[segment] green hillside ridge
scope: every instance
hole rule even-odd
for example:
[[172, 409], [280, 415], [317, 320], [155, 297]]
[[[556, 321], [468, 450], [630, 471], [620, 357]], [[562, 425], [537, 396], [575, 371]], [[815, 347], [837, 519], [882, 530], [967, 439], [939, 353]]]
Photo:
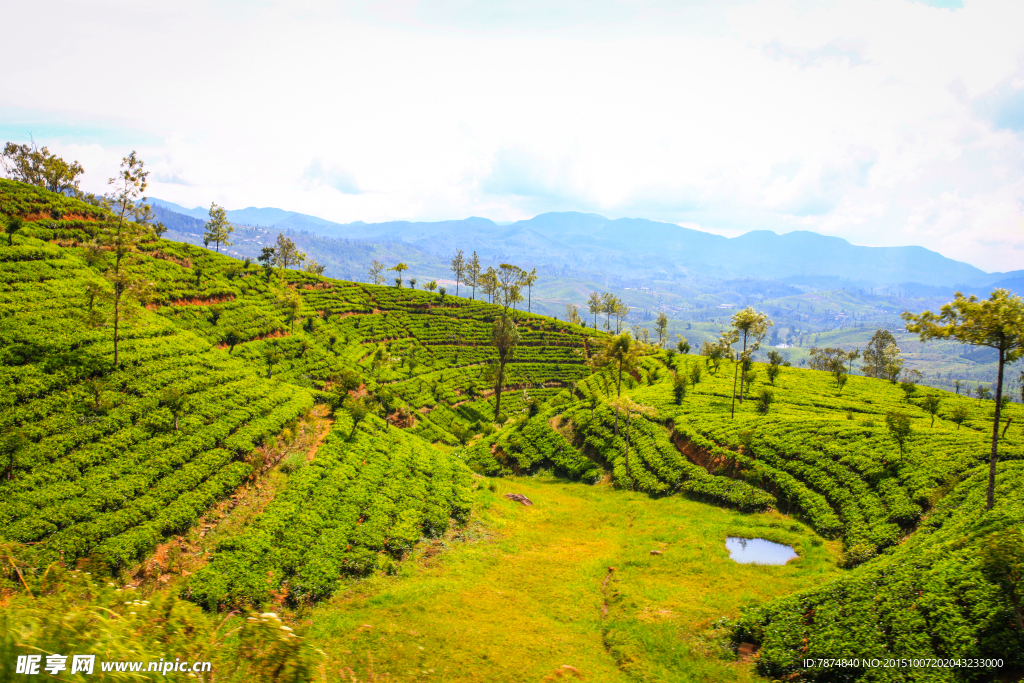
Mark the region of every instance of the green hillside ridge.
[[[896, 334], [902, 349], [906, 342], [913, 348], [920, 346], [903, 329], [899, 314], [905, 310], [918, 311], [943, 305], [952, 295], [953, 289], [907, 284], [878, 288], [834, 277], [767, 281], [758, 269], [751, 270], [748, 277], [726, 280], [698, 276], [668, 279], [648, 268], [635, 268], [624, 274], [610, 274], [600, 259], [571, 268], [551, 254], [536, 260], [539, 278], [532, 292], [532, 311], [566, 320], [566, 304], [574, 304], [584, 313], [590, 292], [610, 292], [626, 302], [631, 309], [626, 321], [630, 328], [652, 330], [659, 311], [669, 315], [671, 335], [686, 335], [694, 349], [717, 336], [736, 308], [752, 304], [767, 311], [775, 321], [780, 341], [804, 349], [785, 352], [795, 364], [806, 357], [806, 349], [835, 335], [847, 337], [844, 348], [862, 347], [876, 328], [885, 328]], [[422, 283], [435, 279], [453, 291], [455, 284], [446, 255], [404, 242], [387, 235], [360, 239], [349, 239], [292, 231], [284, 223], [281, 228], [257, 228], [237, 224], [231, 247], [220, 250], [235, 257], [257, 259], [263, 246], [273, 243], [281, 232], [326, 268], [329, 277], [366, 282], [368, 264], [376, 259], [388, 264], [403, 262], [409, 264], [408, 276]], [[964, 356], [971, 351], [955, 343], [932, 344], [927, 354], [906, 353], [909, 367], [923, 370], [928, 385], [952, 390], [954, 378], [975, 384], [994, 382], [996, 370], [991, 358]], [[203, 220], [168, 211], [156, 205], [156, 216], [169, 227], [167, 238], [203, 245]], [[503, 253], [483, 253], [484, 267], [515, 258]], [[458, 247], [473, 250], [473, 244], [454, 227]], [[984, 296], [989, 288], [978, 283], [967, 287], [968, 292]], [[1020, 400], [1020, 391], [1013, 391], [1013, 400]], [[588, 325], [594, 324], [590, 316], [583, 315]], [[205, 210], [195, 210], [194, 215], [205, 216]], [[463, 283], [460, 294], [469, 288]]]
[[[219, 501], [258, 484], [268, 467], [266, 447], [316, 410], [332, 412], [331, 430], [310, 460], [291, 465], [280, 491], [242, 530], [224, 537], [196, 572], [155, 593], [180, 595], [208, 610], [274, 609], [332, 657], [330, 621], [342, 624], [363, 608], [335, 598], [388, 576], [409, 577], [425, 546], [480, 525], [484, 534], [530, 534], [521, 520], [510, 526], [485, 510], [514, 502], [488, 495], [487, 476], [531, 486], [551, 472], [551, 501], [582, 497], [606, 511], [617, 494], [655, 516], [662, 507], [683, 525], [697, 524], [702, 510], [719, 521], [707, 542], [747, 523], [761, 535], [796, 544], [807, 563], [765, 570], [765, 576], [785, 577], [785, 591], [768, 588], [748, 600], [724, 599], [670, 627], [649, 616], [662, 600], [685, 603], [686, 597], [651, 587], [616, 613], [614, 627], [586, 618], [574, 637], [604, 642], [605, 665], [625, 680], [748, 679], [751, 665], [762, 675], [800, 680], [907, 680], [908, 670], [806, 668], [810, 657], [993, 657], [1009, 670], [1024, 668], [1013, 586], [1000, 582], [985, 549], [995, 535], [1023, 523], [1024, 406], [1008, 405], [994, 509], [983, 506], [993, 403], [921, 385], [910, 393], [887, 381], [853, 375], [840, 391], [830, 373], [789, 366], [771, 383], [764, 363], [754, 363], [744, 399], [731, 417], [735, 365], [634, 343], [639, 356], [622, 374], [621, 395], [644, 409], [628, 416], [613, 409], [619, 376], [598, 354], [610, 335], [535, 314], [513, 311], [521, 339], [505, 374], [501, 415], [495, 415], [493, 326], [503, 307], [452, 295], [334, 280], [295, 270], [269, 269], [191, 245], [145, 235], [126, 269], [147, 291], [121, 324], [120, 362], [114, 366], [108, 252], [93, 241], [111, 227], [108, 212], [19, 182], [0, 180], [3, 213], [26, 220], [9, 245], [0, 239], [0, 370], [4, 378], [0, 430], [8, 463], [0, 489], [0, 542], [13, 559], [1, 589], [27, 606], [20, 591], [39, 584], [54, 561], [125, 582], [158, 545], [187, 531]], [[983, 680], [992, 670], [915, 670], [916, 680]], [[885, 428], [888, 413], [905, 413], [913, 425], [903, 452]], [[639, 585], [655, 582], [633, 548], [623, 572]], [[687, 554], [665, 585], [701, 570], [701, 555]], [[408, 676], [409, 658], [392, 654], [387, 675]], [[736, 649], [744, 642], [760, 648], [752, 663], [736, 663]], [[688, 644], [678, 652], [665, 643], [675, 633]], [[599, 552], [586, 579], [601, 580]], [[698, 377], [679, 396], [677, 377]], [[934, 425], [926, 397], [939, 398]], [[715, 560], [715, 572], [729, 573], [731, 564]], [[566, 528], [565, 539], [581, 539], [579, 528]], [[465, 670], [449, 680], [479, 680]], [[586, 504], [574, 516], [585, 527]]]

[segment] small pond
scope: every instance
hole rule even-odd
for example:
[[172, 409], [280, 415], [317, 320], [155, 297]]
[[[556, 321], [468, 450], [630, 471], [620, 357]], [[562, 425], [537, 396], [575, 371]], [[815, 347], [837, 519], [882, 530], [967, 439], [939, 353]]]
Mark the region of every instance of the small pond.
[[790, 546], [776, 543], [760, 538], [753, 539], [736, 537], [726, 537], [726, 547], [730, 553], [730, 558], [739, 563], [745, 563], [783, 565], [792, 559], [798, 557], [797, 553]]

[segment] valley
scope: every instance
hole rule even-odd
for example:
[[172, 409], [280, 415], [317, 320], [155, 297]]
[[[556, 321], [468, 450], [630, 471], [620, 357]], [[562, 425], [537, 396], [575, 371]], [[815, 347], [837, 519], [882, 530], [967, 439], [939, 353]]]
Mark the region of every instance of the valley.
[[[995, 403], [919, 383], [803, 368], [796, 350], [788, 366], [758, 355], [745, 370], [729, 356], [687, 353], [515, 307], [509, 283], [494, 303], [410, 286], [400, 270], [395, 287], [339, 279], [158, 237], [151, 227], [92, 204], [18, 182], [0, 179], [4, 222], [16, 226], [0, 244], [0, 414], [4, 475], [0, 485], [0, 659], [11, 663], [29, 647], [47, 653], [93, 650], [107, 658], [146, 659], [181, 656], [213, 662], [217, 681], [273, 680], [921, 681], [1018, 680], [1024, 667], [1016, 572], [1024, 513], [1024, 406], [1013, 401], [1002, 407], [993, 507], [985, 506]], [[791, 294], [751, 302], [784, 328], [775, 343], [863, 345], [875, 330], [864, 308], [863, 327], [793, 330], [782, 314], [809, 299]], [[807, 660], [867, 658], [991, 658], [1003, 661], [998, 669], [810, 667]], [[793, 546], [799, 557], [782, 566], [741, 565], [728, 558], [726, 536], [767, 539]], [[716, 338], [735, 310], [673, 324], [694, 343]], [[952, 342], [917, 342], [912, 353], [953, 355]], [[826, 316], [835, 304], [818, 299], [816, 314]], [[525, 494], [532, 506], [505, 496]]]

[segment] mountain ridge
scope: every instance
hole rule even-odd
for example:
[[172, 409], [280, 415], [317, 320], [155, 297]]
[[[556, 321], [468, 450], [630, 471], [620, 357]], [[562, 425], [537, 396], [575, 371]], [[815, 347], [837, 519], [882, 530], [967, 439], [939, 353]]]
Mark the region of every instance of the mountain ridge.
[[[591, 212], [550, 212], [504, 225], [483, 217], [437, 221], [337, 222], [272, 207], [249, 207], [226, 212], [232, 223], [311, 233], [323, 237], [365, 240], [392, 238], [443, 256], [461, 247], [466, 252], [476, 251], [490, 260], [515, 260], [539, 265], [555, 263], [623, 275], [645, 270], [655, 279], [675, 281], [709, 277], [723, 279], [753, 276], [781, 280], [798, 277], [836, 277], [857, 286], [871, 287], [910, 283], [944, 287], [987, 286], [1003, 281], [1016, 282], [1024, 277], [1024, 271], [991, 273], [918, 245], [886, 247], [858, 246], [843, 238], [803, 230], [780, 234], [759, 228], [732, 238], [669, 223], [641, 218], [610, 219]], [[162, 208], [198, 219], [205, 218], [206, 210], [199, 207], [190, 209], [155, 197], [149, 201]]]

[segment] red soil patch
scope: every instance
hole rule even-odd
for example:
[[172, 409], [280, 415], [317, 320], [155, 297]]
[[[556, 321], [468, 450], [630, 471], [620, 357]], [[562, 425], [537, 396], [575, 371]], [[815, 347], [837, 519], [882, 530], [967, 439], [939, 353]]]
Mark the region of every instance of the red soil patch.
[[685, 455], [693, 463], [703, 468], [712, 475], [722, 475], [732, 477], [738, 474], [740, 467], [739, 463], [732, 457], [719, 454], [713, 454], [690, 441], [674, 430], [671, 430], [670, 435], [671, 440], [678, 450]]
[[234, 295], [214, 295], [216, 296], [204, 297], [184, 298], [161, 303], [152, 303], [147, 305], [147, 308], [151, 310], [161, 306], [190, 306], [194, 305], [203, 306], [208, 306], [234, 300]]
[[[290, 335], [290, 333], [281, 329], [277, 329], [272, 332], [259, 335], [255, 337], [239, 342], [240, 344], [255, 341], [259, 341], [274, 338], [285, 337]], [[218, 349], [228, 349], [229, 345], [223, 342], [216, 345]]]
[[37, 221], [41, 219], [52, 220], [76, 220], [94, 222], [98, 220], [97, 218], [74, 213], [64, 214], [60, 219], [53, 219], [50, 213], [34, 212], [23, 217], [27, 221]]

